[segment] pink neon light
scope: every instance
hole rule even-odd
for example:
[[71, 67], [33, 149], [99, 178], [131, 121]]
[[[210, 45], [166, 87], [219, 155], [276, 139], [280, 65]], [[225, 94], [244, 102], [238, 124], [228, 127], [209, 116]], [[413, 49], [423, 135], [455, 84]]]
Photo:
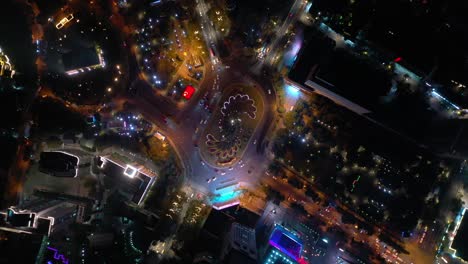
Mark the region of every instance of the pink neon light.
[[63, 254], [59, 254], [58, 249], [50, 247], [47, 247], [47, 249], [53, 251], [54, 253], [54, 259], [61, 261], [62, 261], [63, 264], [69, 264], [69, 260], [65, 258]]

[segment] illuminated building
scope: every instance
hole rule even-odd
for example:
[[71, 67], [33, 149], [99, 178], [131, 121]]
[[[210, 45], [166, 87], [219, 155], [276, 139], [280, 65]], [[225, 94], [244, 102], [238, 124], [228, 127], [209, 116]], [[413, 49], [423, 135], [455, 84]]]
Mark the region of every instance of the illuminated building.
[[268, 264], [285, 264], [300, 263], [304, 263], [302, 256], [302, 251], [303, 247], [302, 240], [294, 233], [290, 230], [280, 225], [275, 225], [269, 237], [268, 244], [266, 247], [264, 257], [261, 263]]
[[[335, 49], [336, 41], [330, 37], [324, 34], [307, 31], [304, 34], [304, 44], [300, 49], [296, 59], [286, 79], [286, 83], [294, 86], [306, 92], [314, 92], [333, 101], [337, 104], [342, 106], [360, 115], [367, 115], [375, 111], [375, 105], [380, 97], [386, 95], [387, 89], [392, 85], [386, 82], [385, 76], [375, 68], [369, 67], [361, 63], [360, 59], [354, 57], [340, 49]], [[323, 22], [320, 26], [325, 32], [332, 32]], [[356, 69], [354, 72], [343, 70], [345, 64], [347, 68]], [[373, 89], [376, 85], [380, 89]], [[371, 79], [368, 76], [376, 77]], [[371, 80], [367, 84], [366, 80]], [[381, 82], [376, 80], [384, 80]]]
[[468, 239], [468, 218], [464, 217], [467, 210], [467, 208], [463, 208], [457, 216], [454, 222], [455, 223], [455, 227], [451, 237], [450, 236], [451, 243], [450, 241], [449, 251], [453, 256], [465, 260], [463, 261], [468, 261], [468, 246], [466, 242]]
[[106, 65], [103, 55], [102, 49], [98, 45], [94, 48], [87, 48], [81, 47], [71, 51], [63, 55], [63, 61], [65, 68], [66, 72], [65, 73], [70, 76], [77, 75], [81, 73], [89, 72], [95, 69], [104, 68]]
[[314, 228], [312, 225], [301, 223], [296, 221], [292, 228], [297, 232], [301, 234], [301, 237], [303, 244], [302, 258], [309, 260], [313, 259], [314, 257], [318, 257], [326, 255], [327, 250], [327, 246], [328, 244], [326, 238], [323, 237], [322, 234], [318, 228]]
[[290, 258], [296, 261], [300, 258], [302, 249], [302, 243], [297, 236], [290, 231], [283, 227], [278, 224], [273, 231], [270, 237], [269, 244], [280, 251], [285, 254]]
[[115, 157], [111, 156], [101, 156], [98, 161], [98, 165], [103, 171], [106, 177], [110, 177], [113, 181], [117, 182], [120, 190], [127, 194], [132, 202], [138, 204], [142, 203], [151, 186], [156, 182], [156, 173], [142, 165], [134, 163], [132, 164], [127, 164]]
[[139, 169], [127, 164], [124, 171], [124, 175], [130, 177], [130, 178], [134, 178], [137, 173], [138, 173]]
[[6, 228], [10, 230], [14, 230], [15, 232], [31, 234], [36, 234], [49, 236], [53, 228], [55, 218], [47, 215], [49, 207], [43, 208], [37, 212], [25, 209], [21, 209], [14, 207], [10, 207], [4, 212], [0, 212], [0, 228]]
[[24, 227], [29, 228], [34, 226], [34, 222], [36, 218], [36, 214], [32, 212], [20, 210], [21, 211], [16, 211], [15, 208], [10, 208], [7, 210], [6, 217], [6, 222], [11, 224], [12, 226], [17, 227]]
[[222, 257], [225, 262], [218, 263], [238, 263], [249, 264], [250, 262], [257, 263], [254, 259], [257, 255], [255, 230], [259, 217], [257, 214], [239, 206], [235, 206], [219, 210], [211, 210], [209, 215], [204, 224], [199, 236], [198, 241], [200, 246], [198, 253], [208, 254], [212, 256]]
[[74, 18], [73, 14], [69, 14], [69, 15], [63, 18], [55, 25], [57, 29], [61, 29], [62, 28], [67, 24], [74, 19]]
[[0, 76], [11, 77], [9, 78], [13, 77], [13, 76], [15, 72], [8, 56], [3, 52], [1, 48], [0, 49]]
[[273, 248], [268, 251], [268, 252], [262, 263], [267, 264], [290, 264], [297, 263], [299, 262], [295, 261], [282, 252], [276, 249]]

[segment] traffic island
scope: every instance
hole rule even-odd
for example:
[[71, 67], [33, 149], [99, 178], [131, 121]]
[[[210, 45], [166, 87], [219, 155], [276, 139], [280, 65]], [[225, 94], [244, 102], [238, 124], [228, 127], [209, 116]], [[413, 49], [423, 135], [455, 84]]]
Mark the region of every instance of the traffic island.
[[207, 163], [214, 167], [227, 167], [231, 166], [240, 160], [258, 124], [262, 117], [264, 104], [260, 93], [254, 87], [238, 84], [232, 86], [219, 102], [221, 102], [210, 120], [210, 122], [200, 137], [200, 155]]

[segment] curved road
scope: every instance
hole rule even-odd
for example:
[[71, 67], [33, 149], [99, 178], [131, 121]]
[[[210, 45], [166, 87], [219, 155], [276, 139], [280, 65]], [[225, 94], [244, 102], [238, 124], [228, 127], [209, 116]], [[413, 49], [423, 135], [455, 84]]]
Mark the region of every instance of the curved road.
[[[252, 75], [242, 62], [228, 59], [226, 61], [226, 66], [209, 67], [197, 97], [193, 97], [184, 109], [178, 109], [165, 98], [156, 95], [148, 84], [141, 80], [135, 80], [132, 85], [135, 95], [128, 99], [146, 119], [156, 124], [169, 140], [183, 163], [186, 179], [192, 187], [205, 194], [213, 194], [223, 183], [229, 180], [255, 186], [267, 165], [266, 159], [263, 153], [263, 142], [274, 120], [275, 94], [270, 82], [257, 76]], [[205, 163], [200, 156], [196, 144], [201, 133], [205, 128], [204, 121], [210, 118], [210, 113], [199, 104], [199, 98], [205, 95], [211, 99], [211, 108], [217, 107], [215, 102], [221, 95], [223, 88], [234, 82], [246, 82], [259, 89], [264, 101], [264, 110], [263, 117], [253, 135], [242, 158], [243, 163], [234, 165], [232, 169], [216, 170]], [[210, 183], [206, 181], [214, 176], [218, 179]], [[165, 117], [171, 115], [170, 119]]]

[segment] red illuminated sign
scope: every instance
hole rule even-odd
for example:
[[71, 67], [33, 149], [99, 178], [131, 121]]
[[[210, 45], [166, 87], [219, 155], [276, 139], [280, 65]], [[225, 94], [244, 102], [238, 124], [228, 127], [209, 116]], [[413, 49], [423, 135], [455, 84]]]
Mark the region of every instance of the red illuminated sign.
[[193, 86], [187, 85], [182, 95], [185, 99], [189, 100], [191, 98], [195, 91], [195, 88]]

